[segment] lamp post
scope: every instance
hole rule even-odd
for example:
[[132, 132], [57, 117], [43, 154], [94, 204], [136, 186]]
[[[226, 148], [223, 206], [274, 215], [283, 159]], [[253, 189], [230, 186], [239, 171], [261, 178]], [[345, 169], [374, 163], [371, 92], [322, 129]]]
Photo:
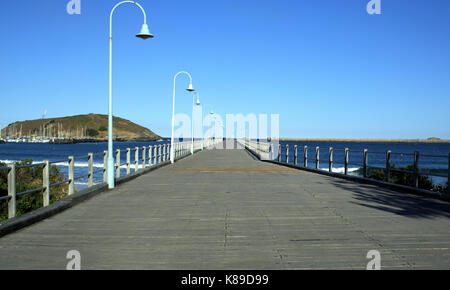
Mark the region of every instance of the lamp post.
[[[202, 140], [202, 151], [204, 148], [204, 139], [203, 124], [203, 112], [202, 115], [202, 138], [201, 136]], [[211, 110], [209, 114], [211, 115], [215, 115], [215, 114], [213, 110], [211, 105], [207, 104], [205, 104], [204, 107], [207, 108], [211, 108]]]
[[188, 75], [190, 80], [190, 83], [188, 89], [187, 87], [187, 91], [192, 92], [196, 91], [193, 87], [192, 83], [192, 79], [191, 75], [187, 72], [186, 71], [182, 71], [177, 73], [174, 77], [173, 94], [173, 102], [172, 121], [172, 126], [171, 145], [170, 158], [172, 165], [174, 162], [174, 137], [175, 117], [175, 105], [176, 85], [176, 80], [179, 75], [184, 74]]
[[154, 38], [154, 36], [150, 33], [149, 28], [147, 24], [147, 19], [145, 11], [142, 6], [134, 1], [122, 1], [115, 5], [111, 11], [110, 18], [110, 27], [109, 50], [109, 103], [108, 112], [109, 110], [108, 119], [108, 147], [107, 170], [107, 181], [109, 189], [113, 189], [115, 185], [114, 182], [114, 168], [113, 145], [113, 120], [112, 111], [113, 107], [112, 102], [112, 20], [114, 11], [121, 5], [128, 3], [133, 4], [139, 7], [143, 14], [144, 18], [144, 22], [139, 33], [135, 36], [142, 39]]
[[[217, 114], [213, 113], [212, 114], [214, 115], [215, 121], [215, 142], [213, 143], [217, 144], [218, 143], [217, 136], [217, 127], [219, 127], [222, 129], [222, 133], [221, 135], [223, 139], [223, 131], [224, 127], [221, 119], [218, 118]], [[219, 126], [216, 124], [219, 123]]]
[[[191, 153], [193, 156], [194, 152], [194, 111], [195, 105], [199, 106], [201, 105], [199, 97], [199, 93], [198, 92], [194, 92], [193, 97], [192, 118], [191, 116], [191, 127], [192, 133], [191, 131], [192, 136], [191, 141]], [[197, 96], [197, 100], [195, 103], [195, 94]]]

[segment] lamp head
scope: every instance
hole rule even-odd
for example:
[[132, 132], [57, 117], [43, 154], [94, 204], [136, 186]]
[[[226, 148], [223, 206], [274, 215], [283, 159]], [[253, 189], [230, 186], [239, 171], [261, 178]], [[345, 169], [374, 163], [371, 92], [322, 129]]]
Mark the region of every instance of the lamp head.
[[196, 91], [195, 90], [193, 87], [192, 83], [190, 83], [188, 89], [187, 87], [187, 91], [192, 92]]
[[145, 40], [146, 39], [155, 37], [154, 36], [154, 35], [150, 33], [149, 28], [147, 24], [143, 24], [141, 29], [139, 33], [135, 36], [137, 37]]

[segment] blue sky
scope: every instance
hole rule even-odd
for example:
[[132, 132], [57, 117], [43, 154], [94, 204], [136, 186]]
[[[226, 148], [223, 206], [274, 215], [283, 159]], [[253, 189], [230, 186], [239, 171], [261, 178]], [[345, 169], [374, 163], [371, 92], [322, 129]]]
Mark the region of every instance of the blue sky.
[[[382, 0], [382, 15], [367, 15], [366, 8], [367, 0], [195, 0], [191, 1], [139, 0], [147, 12], [150, 29], [155, 35], [154, 39], [144, 41], [134, 37], [142, 24], [142, 14], [134, 5], [123, 5], [115, 12], [114, 20], [114, 114], [145, 126], [164, 136], [169, 136], [173, 74], [181, 70], [190, 71], [203, 102], [212, 105], [219, 114], [280, 114], [280, 133], [281, 137], [332, 138], [425, 138], [433, 136], [450, 139], [450, 16], [450, 0]], [[107, 114], [109, 12], [117, 1], [105, 0], [82, 0], [82, 15], [67, 15], [66, 8], [67, 0], [32, 0], [10, 1], [0, 0], [0, 124], [5, 125], [13, 121], [39, 118], [44, 110], [48, 110], [48, 117], [93, 113]], [[184, 90], [189, 81], [183, 77], [178, 80], [177, 111], [190, 114], [192, 98]]]

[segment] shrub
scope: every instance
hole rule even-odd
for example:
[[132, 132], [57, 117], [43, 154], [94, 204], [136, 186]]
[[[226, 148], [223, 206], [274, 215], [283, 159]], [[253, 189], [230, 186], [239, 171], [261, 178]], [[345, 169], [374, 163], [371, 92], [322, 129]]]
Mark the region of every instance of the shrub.
[[[33, 167], [21, 168], [16, 169], [16, 192], [23, 192], [44, 186], [42, 180], [43, 176], [43, 166], [37, 166]], [[16, 213], [18, 217], [23, 214], [37, 209], [43, 206], [42, 192], [36, 192], [18, 197], [16, 201]], [[68, 185], [64, 184], [51, 188], [50, 201], [52, 203], [59, 200], [68, 194]], [[50, 166], [50, 175], [49, 179], [51, 184], [57, 183], [65, 180], [65, 177], [56, 166]], [[0, 197], [8, 195], [7, 182], [7, 177], [8, 173], [5, 169], [0, 172]], [[0, 201], [0, 220], [8, 219], [8, 207], [6, 201]], [[31, 165], [34, 161], [30, 159], [19, 162], [15, 162], [17, 166], [24, 165]], [[0, 162], [0, 167], [5, 167], [6, 164]]]
[[[401, 172], [394, 170], [396, 169], [413, 172], [414, 168], [411, 164], [405, 168], [396, 168], [394, 164], [391, 168], [390, 177], [390, 181], [393, 183], [408, 186], [415, 187], [414, 180], [414, 173]], [[386, 173], [384, 169], [378, 169], [368, 168], [368, 177], [374, 179], [384, 181], [386, 180]], [[429, 190], [433, 190], [434, 188], [432, 181], [428, 176], [420, 175], [418, 181], [419, 188]]]

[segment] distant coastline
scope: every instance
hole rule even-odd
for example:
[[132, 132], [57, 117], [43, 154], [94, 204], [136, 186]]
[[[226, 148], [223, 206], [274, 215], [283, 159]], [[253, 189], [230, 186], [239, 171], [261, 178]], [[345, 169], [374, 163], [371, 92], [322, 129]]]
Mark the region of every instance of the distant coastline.
[[285, 141], [308, 142], [354, 142], [377, 143], [450, 143], [450, 140], [443, 140], [431, 138], [432, 139], [347, 139], [341, 138], [343, 139], [337, 138], [280, 138], [280, 141]]

